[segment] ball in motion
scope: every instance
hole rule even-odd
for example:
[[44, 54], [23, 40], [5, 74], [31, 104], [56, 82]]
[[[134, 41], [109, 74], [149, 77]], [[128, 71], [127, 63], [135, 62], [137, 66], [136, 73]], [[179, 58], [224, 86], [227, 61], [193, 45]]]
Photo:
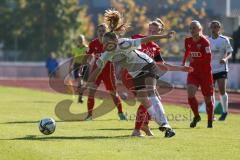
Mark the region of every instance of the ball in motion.
[[44, 134], [45, 135], [49, 135], [53, 133], [54, 133], [54, 132], [56, 128], [56, 124], [54, 119], [52, 118], [44, 118], [40, 120], [39, 124], [39, 128], [40, 132]]

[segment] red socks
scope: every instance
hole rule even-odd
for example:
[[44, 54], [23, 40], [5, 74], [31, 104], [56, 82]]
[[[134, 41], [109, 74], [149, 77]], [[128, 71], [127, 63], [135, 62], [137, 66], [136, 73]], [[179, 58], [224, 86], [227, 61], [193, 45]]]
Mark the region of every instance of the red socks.
[[123, 111], [122, 110], [122, 106], [121, 101], [119, 96], [113, 96], [112, 94], [112, 98], [114, 102], [117, 107], [118, 111], [118, 113], [122, 113]]
[[148, 113], [146, 108], [142, 105], [140, 105], [137, 111], [136, 119], [135, 124], [135, 129], [136, 129], [140, 130], [142, 125], [144, 125], [142, 124], [148, 125], [150, 119], [150, 115]]
[[92, 115], [92, 112], [94, 107], [95, 101], [94, 97], [90, 97], [89, 95], [88, 100], [88, 105], [87, 103], [88, 111], [88, 115]]
[[191, 97], [193, 98], [188, 98], [188, 102], [193, 112], [194, 116], [194, 117], [198, 117], [199, 115], [198, 107], [198, 103], [196, 97]]
[[213, 107], [214, 109], [213, 105], [212, 100], [210, 103], [206, 104], [206, 109], [208, 116], [208, 121], [212, 121], [213, 119]]

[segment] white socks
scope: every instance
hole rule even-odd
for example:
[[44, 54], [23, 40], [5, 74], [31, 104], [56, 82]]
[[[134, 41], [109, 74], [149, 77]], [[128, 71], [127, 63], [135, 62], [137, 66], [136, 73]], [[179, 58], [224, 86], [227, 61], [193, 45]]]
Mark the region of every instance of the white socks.
[[152, 105], [149, 109], [148, 107], [148, 112], [151, 116], [153, 120], [161, 126], [164, 124], [168, 124], [167, 118], [166, 118], [163, 106], [159, 99], [157, 98], [159, 97], [153, 96], [151, 98], [150, 96], [151, 103], [152, 101]]
[[211, 96], [213, 105], [214, 109], [215, 107], [215, 92], [214, 90], [212, 97]]
[[222, 105], [223, 110], [223, 114], [224, 113], [228, 112], [228, 95], [226, 92], [225, 94], [220, 96], [220, 100]]

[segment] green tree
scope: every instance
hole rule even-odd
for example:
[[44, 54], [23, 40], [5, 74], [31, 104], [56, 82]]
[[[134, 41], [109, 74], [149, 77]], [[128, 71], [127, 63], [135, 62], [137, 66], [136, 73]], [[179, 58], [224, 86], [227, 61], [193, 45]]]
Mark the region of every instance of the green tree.
[[87, 37], [91, 37], [93, 32], [93, 25], [90, 18], [86, 13], [86, 6], [79, 6], [78, 0], [2, 0], [0, 3], [2, 14], [0, 22], [1, 29], [0, 30], [0, 41], [3, 41], [5, 45], [5, 49], [12, 50], [20, 50], [21, 52], [20, 57], [19, 55], [20, 60], [27, 60], [36, 61], [45, 60], [49, 52], [53, 51], [58, 52], [62, 54], [66, 54], [70, 49], [72, 45], [73, 41], [79, 34], [83, 34]]

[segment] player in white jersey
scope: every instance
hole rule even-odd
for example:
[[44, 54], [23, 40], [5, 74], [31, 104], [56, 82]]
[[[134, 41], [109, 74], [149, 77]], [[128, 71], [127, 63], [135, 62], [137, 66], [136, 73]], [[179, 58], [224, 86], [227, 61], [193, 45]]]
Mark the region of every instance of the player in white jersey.
[[[139, 39], [118, 38], [117, 34], [114, 32], [121, 31], [125, 31], [126, 27], [124, 23], [120, 25], [118, 24], [121, 20], [121, 16], [119, 12], [114, 10], [107, 10], [105, 14], [105, 19], [108, 23], [111, 31], [104, 34], [103, 41], [104, 49], [105, 51], [97, 61], [97, 66], [98, 66], [89, 78], [89, 87], [92, 87], [93, 83], [92, 83], [97, 76], [105, 65], [107, 61], [118, 62], [122, 68], [126, 68], [132, 77], [132, 81], [134, 82], [135, 90], [137, 99], [146, 107], [153, 120], [161, 127], [158, 128], [162, 131], [165, 131], [165, 137], [171, 137], [176, 134], [170, 126], [164, 113], [163, 107], [157, 96], [156, 81], [162, 73], [163, 73], [156, 64], [155, 61], [146, 54], [138, 50], [141, 46], [141, 43], [145, 43], [150, 41], [154, 41], [163, 38], [171, 38], [175, 32], [170, 32], [165, 35], [154, 35]], [[191, 71], [191, 67], [181, 66], [176, 66], [175, 70], [188, 72]], [[163, 65], [160, 66], [163, 71], [169, 69]]]
[[[230, 43], [228, 38], [224, 36], [220, 33], [221, 25], [222, 24], [218, 21], [212, 21], [210, 25], [211, 32], [211, 36], [208, 39], [210, 42], [212, 57], [212, 68], [214, 83], [217, 82], [220, 94], [220, 98], [223, 109], [223, 113], [219, 119], [220, 121], [224, 121], [228, 113], [228, 95], [226, 92], [227, 79], [228, 67], [228, 59], [231, 58], [232, 52], [233, 50]], [[215, 98], [213, 95], [213, 97], [215, 103]]]

